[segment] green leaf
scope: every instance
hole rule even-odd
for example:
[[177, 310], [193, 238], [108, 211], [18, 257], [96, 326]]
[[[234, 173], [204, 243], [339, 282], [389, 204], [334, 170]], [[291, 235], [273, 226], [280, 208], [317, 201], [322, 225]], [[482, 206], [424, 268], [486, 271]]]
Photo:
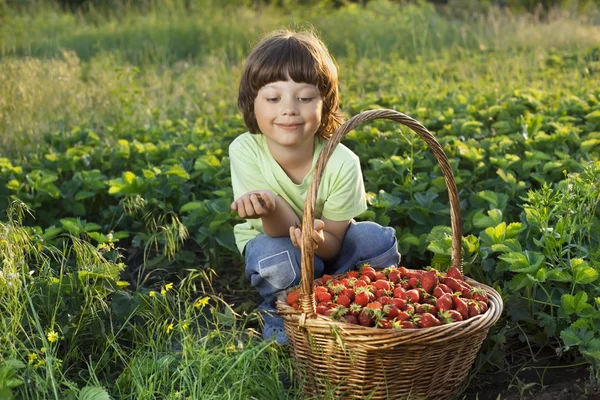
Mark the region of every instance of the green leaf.
[[173, 165], [169, 170], [164, 173], [167, 175], [174, 175], [179, 177], [183, 179], [190, 179], [190, 175], [187, 172], [182, 166], [178, 165]]
[[547, 272], [547, 280], [559, 282], [572, 282], [573, 278], [570, 273], [564, 270], [555, 268], [556, 269], [552, 269]]
[[136, 176], [133, 172], [129, 171], [127, 171], [123, 173], [123, 179], [130, 185], [132, 185], [135, 181]]
[[60, 221], [64, 229], [67, 230], [70, 234], [77, 235], [83, 232], [83, 227], [80, 220], [73, 218], [62, 218], [64, 219], [60, 219]]
[[47, 241], [52, 239], [58, 235], [59, 234], [63, 232], [63, 228], [55, 227], [56, 226], [52, 226], [48, 228], [47, 228], [42, 236], [43, 240]]
[[82, 388], [79, 393], [78, 400], [111, 400], [109, 394], [104, 388], [100, 387], [87, 386]]
[[473, 217], [473, 223], [475, 227], [480, 228], [485, 228], [499, 225], [502, 221], [502, 212], [498, 209], [494, 209], [487, 212], [488, 216], [483, 215], [483, 213], [479, 209]]
[[540, 253], [535, 252], [531, 252], [526, 250], [526, 251], [520, 253], [514, 252], [509, 253], [500, 255], [499, 258], [509, 264], [509, 270], [513, 272], [522, 273], [535, 273], [539, 268], [544, 260], [544, 255]]
[[593, 307], [587, 303], [588, 297], [586, 292], [581, 291], [574, 296], [568, 294], [564, 294], [561, 298], [561, 304], [564, 311], [566, 315], [576, 314], [580, 314], [583, 310]]
[[598, 272], [594, 268], [590, 267], [588, 263], [583, 260], [579, 258], [571, 260], [570, 264], [572, 269], [574, 278], [574, 282], [580, 284], [586, 284], [591, 283], [597, 280], [598, 276]]
[[204, 207], [204, 202], [198, 201], [192, 201], [194, 202], [189, 202], [183, 205], [180, 210], [181, 213], [192, 211], [199, 209], [203, 207]]
[[506, 237], [509, 238], [514, 238], [521, 232], [525, 229], [525, 226], [521, 223], [513, 222], [508, 225], [506, 229]]

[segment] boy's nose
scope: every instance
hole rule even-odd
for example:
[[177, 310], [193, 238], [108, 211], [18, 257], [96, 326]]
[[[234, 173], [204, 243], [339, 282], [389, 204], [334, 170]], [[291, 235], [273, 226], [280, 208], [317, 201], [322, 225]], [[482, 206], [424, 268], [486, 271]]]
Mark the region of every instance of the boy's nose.
[[298, 112], [294, 102], [289, 100], [287, 101], [283, 101], [281, 104], [281, 111], [282, 115], [296, 115]]

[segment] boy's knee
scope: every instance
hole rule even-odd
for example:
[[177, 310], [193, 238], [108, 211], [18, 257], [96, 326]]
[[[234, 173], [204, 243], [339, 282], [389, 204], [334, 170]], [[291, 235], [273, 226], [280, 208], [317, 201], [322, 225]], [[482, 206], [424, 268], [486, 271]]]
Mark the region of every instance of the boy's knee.
[[397, 249], [397, 242], [394, 229], [390, 227], [385, 227], [373, 222], [366, 221], [354, 224], [352, 228], [349, 232], [352, 237], [350, 238], [353, 242], [358, 244], [362, 249], [359, 263], [368, 263], [377, 268], [383, 268], [392, 265], [398, 264], [400, 260], [400, 255]]

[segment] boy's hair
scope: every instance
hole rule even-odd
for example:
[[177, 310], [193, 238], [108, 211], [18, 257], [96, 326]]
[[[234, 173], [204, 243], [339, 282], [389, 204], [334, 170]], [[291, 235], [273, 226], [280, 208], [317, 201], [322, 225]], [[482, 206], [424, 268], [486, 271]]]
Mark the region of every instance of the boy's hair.
[[238, 106], [242, 112], [245, 122], [251, 133], [258, 133], [259, 129], [254, 112], [254, 104], [258, 91], [267, 84], [278, 81], [284, 81], [290, 78], [296, 82], [314, 84], [318, 89], [323, 101], [321, 125], [317, 131], [317, 135], [328, 139], [344, 120], [339, 108], [338, 85], [337, 70], [332, 57], [323, 42], [311, 32], [297, 32], [286, 30], [272, 32], [258, 43], [248, 56], [243, 70], [239, 89]]

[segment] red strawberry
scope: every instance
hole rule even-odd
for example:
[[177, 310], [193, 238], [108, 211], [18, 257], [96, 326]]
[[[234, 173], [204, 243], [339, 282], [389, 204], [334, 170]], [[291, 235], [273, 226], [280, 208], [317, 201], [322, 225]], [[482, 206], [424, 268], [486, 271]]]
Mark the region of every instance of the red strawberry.
[[384, 329], [392, 329], [392, 324], [389, 320], [383, 319], [380, 320], [376, 322], [378, 323], [375, 325], [379, 328]]
[[375, 280], [383, 280], [387, 281], [387, 277], [384, 272], [380, 271], [379, 271], [376, 273]]
[[462, 287], [460, 283], [455, 279], [451, 277], [446, 277], [445, 279], [444, 277], [443, 283], [449, 287], [453, 292], [460, 292], [462, 289]]
[[315, 293], [317, 302], [320, 303], [324, 302], [325, 303], [330, 302], [332, 299], [332, 295], [328, 292], [327, 292], [320, 291]]
[[341, 305], [345, 307], [349, 307], [352, 301], [351, 300], [347, 295], [342, 294], [337, 297], [336, 302], [339, 305]]
[[395, 305], [399, 309], [404, 309], [404, 308], [406, 305], [406, 301], [405, 299], [397, 298], [393, 298], [392, 300], [391, 298], [391, 303]]
[[398, 268], [398, 272], [400, 273], [401, 278], [403, 278], [403, 279], [408, 277], [408, 269], [403, 266], [402, 266]]
[[369, 276], [365, 275], [361, 275], [359, 278], [359, 280], [361, 280], [367, 283], [368, 284], [369, 284], [373, 281], [372, 280]]
[[460, 313], [464, 320], [468, 319], [468, 307], [464, 300], [458, 296], [454, 296], [454, 309]]
[[393, 270], [389, 273], [388, 278], [388, 280], [393, 283], [395, 284], [399, 282], [401, 278], [400, 273], [398, 270]]
[[436, 275], [435, 271], [429, 271], [421, 275], [421, 287], [428, 293], [432, 293], [434, 289], [438, 284], [438, 279]]
[[386, 296], [386, 291], [382, 289], [375, 289], [374, 294], [375, 298], [379, 299], [380, 298], [383, 296]]
[[461, 294], [463, 298], [470, 299], [472, 298], [471, 290], [471, 286], [469, 285], [465, 282], [458, 282], [461, 283]]
[[416, 289], [412, 289], [410, 290], [409, 290], [404, 293], [404, 297], [406, 300], [411, 302], [415, 304], [418, 303], [419, 303], [420, 297], [421, 297], [419, 291]]
[[473, 300], [475, 300], [483, 303], [488, 304], [488, 297], [486, 291], [480, 287], [473, 287], [471, 291], [472, 296]]
[[450, 267], [447, 272], [447, 276], [450, 277], [451, 277], [459, 281], [463, 281], [464, 279], [463, 275], [459, 268], [455, 267]]
[[329, 311], [329, 307], [325, 304], [320, 304], [316, 306], [316, 313], [319, 314], [324, 315]]
[[404, 329], [416, 329], [419, 327], [413, 323], [414, 322], [408, 321], [402, 321], [401, 323], [401, 327]]
[[458, 311], [451, 309], [452, 310], [443, 311], [439, 311], [438, 315], [442, 324], [446, 324], [461, 321], [463, 320], [462, 316]]
[[414, 314], [415, 312], [415, 307], [411, 304], [407, 303], [403, 309], [405, 311], [410, 314]]
[[370, 299], [368, 292], [364, 291], [360, 291], [355, 294], [355, 297], [354, 302], [359, 305], [363, 307], [364, 307], [369, 303]]
[[362, 310], [363, 308], [361, 305], [354, 303], [350, 305], [350, 307], [349, 312], [356, 317], [357, 317]]
[[371, 313], [367, 311], [363, 310], [359, 315], [358, 318], [359, 324], [363, 326], [369, 327], [373, 326], [373, 319]]
[[468, 317], [471, 318], [481, 314], [481, 312], [477, 304], [478, 303], [469, 303], [468, 306]]
[[288, 293], [287, 298], [287, 303], [290, 305], [298, 304], [299, 298], [299, 290], [297, 289]]
[[392, 304], [388, 304], [383, 307], [383, 311], [385, 315], [389, 318], [393, 319], [393, 318], [397, 317], [400, 311], [399, 310], [396, 306]]
[[389, 281], [381, 279], [379, 279], [373, 283], [373, 287], [377, 289], [385, 290], [386, 291], [391, 289]]
[[354, 324], [358, 325], [359, 323], [357, 317], [351, 314], [348, 314], [343, 316], [344, 320], [345, 319], [347, 323]]
[[358, 279], [360, 275], [358, 271], [348, 271], [346, 275], [348, 277], [346, 278], [351, 278]]
[[409, 278], [408, 283], [409, 284], [411, 288], [417, 288], [421, 287], [420, 279], [418, 277], [414, 277]]
[[486, 312], [488, 309], [488, 303], [485, 303], [480, 301], [476, 301], [478, 304], [482, 314]]
[[357, 279], [359, 280], [356, 280], [353, 287], [354, 287], [354, 289], [361, 287], [367, 287], [370, 282], [367, 282], [361, 279]]
[[331, 275], [325, 274], [321, 277], [321, 280], [323, 284], [327, 284], [329, 281], [333, 279], [333, 277]]
[[452, 293], [452, 290], [446, 285], [442, 283], [441, 282], [438, 286], [446, 293]]
[[384, 306], [391, 303], [391, 299], [387, 294], [378, 298], [379, 302]]
[[451, 294], [446, 293], [436, 300], [436, 308], [440, 311], [446, 311], [452, 309], [453, 309], [454, 304], [454, 300]]
[[355, 293], [354, 289], [346, 287], [342, 292], [342, 294], [348, 296], [349, 299], [350, 297], [350, 300], [354, 300], [355, 294]]
[[370, 302], [372, 303], [367, 304], [366, 308], [371, 309], [381, 310], [382, 309], [382, 305], [381, 303], [377, 301]]
[[441, 323], [433, 314], [429, 313], [426, 313], [422, 314], [419, 320], [419, 324], [422, 328], [426, 328], [441, 325]]
[[404, 294], [406, 290], [404, 288], [400, 287], [396, 287], [393, 291], [393, 297], [396, 298], [404, 298]]
[[436, 286], [433, 291], [433, 295], [437, 298], [441, 297], [442, 295], [446, 293], [440, 286]]
[[405, 311], [399, 311], [398, 316], [397, 314], [397, 319], [400, 321], [406, 321], [410, 319], [411, 317], [411, 315]]
[[437, 309], [436, 306], [428, 304], [418, 304], [415, 308], [416, 313], [420, 314], [429, 313], [433, 314], [437, 313]]
[[364, 264], [362, 268], [360, 270], [360, 274], [363, 276], [368, 276], [371, 281], [376, 280], [376, 275], [377, 273], [374, 268], [373, 268], [367, 264]]

